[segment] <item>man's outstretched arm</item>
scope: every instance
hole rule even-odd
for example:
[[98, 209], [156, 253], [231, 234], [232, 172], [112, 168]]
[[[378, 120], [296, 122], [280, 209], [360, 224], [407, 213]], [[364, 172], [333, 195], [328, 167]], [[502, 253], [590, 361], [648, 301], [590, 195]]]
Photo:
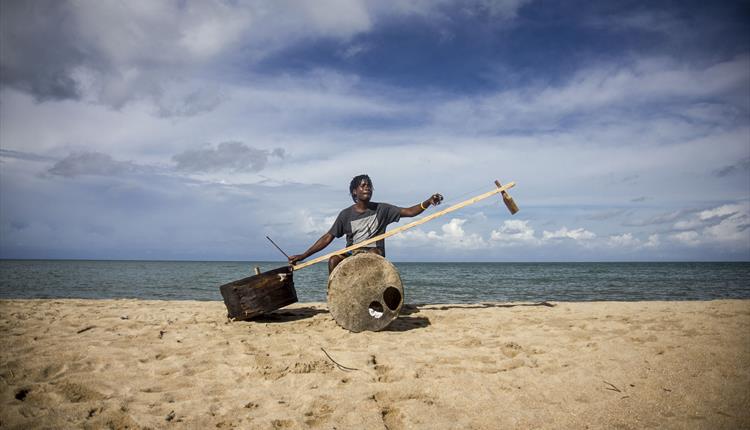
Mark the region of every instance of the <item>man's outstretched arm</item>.
[[401, 208], [400, 213], [400, 217], [412, 217], [421, 214], [425, 210], [431, 205], [439, 205], [443, 198], [442, 194], [436, 193], [426, 200], [418, 204], [411, 207], [405, 208]]
[[309, 249], [302, 254], [295, 255], [289, 256], [288, 260], [290, 264], [294, 264], [299, 261], [303, 260], [325, 248], [333, 241], [334, 237], [331, 233], [326, 233], [318, 239]]

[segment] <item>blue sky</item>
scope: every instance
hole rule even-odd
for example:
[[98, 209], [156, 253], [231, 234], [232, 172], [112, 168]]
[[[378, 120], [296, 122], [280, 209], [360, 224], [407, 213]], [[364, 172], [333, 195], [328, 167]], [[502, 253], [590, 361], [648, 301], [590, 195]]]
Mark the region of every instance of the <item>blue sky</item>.
[[[3, 1], [0, 14], [0, 258], [39, 258], [247, 260], [279, 259], [278, 253], [264, 238], [268, 234], [289, 253], [300, 253], [329, 228], [336, 214], [350, 203], [347, 186], [354, 175], [368, 172], [375, 182], [374, 199], [408, 207], [440, 191], [449, 205], [494, 188], [493, 180], [517, 182], [512, 194], [522, 210], [512, 217], [496, 199], [486, 200], [387, 240], [387, 255], [395, 261], [579, 261], [750, 260], [750, 5], [746, 2], [562, 2], [515, 0], [415, 1], [205, 1], [151, 2]], [[344, 247], [340, 238], [329, 249]]]

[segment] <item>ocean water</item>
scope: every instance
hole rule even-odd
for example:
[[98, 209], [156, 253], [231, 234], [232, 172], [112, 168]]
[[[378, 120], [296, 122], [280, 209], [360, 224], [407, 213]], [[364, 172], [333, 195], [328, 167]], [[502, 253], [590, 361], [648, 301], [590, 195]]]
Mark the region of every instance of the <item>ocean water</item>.
[[[750, 299], [750, 263], [740, 262], [675, 263], [394, 263], [402, 277], [406, 303], [466, 303], [520, 301], [621, 301], [664, 300], [704, 300], [730, 298]], [[251, 275], [256, 265], [264, 271], [283, 266], [283, 262], [216, 262], [146, 261], [32, 260], [0, 260], [0, 298], [130, 298], [176, 300], [223, 300], [218, 289], [222, 284]], [[326, 301], [327, 268], [325, 264], [318, 264], [294, 273], [295, 288], [300, 302]]]

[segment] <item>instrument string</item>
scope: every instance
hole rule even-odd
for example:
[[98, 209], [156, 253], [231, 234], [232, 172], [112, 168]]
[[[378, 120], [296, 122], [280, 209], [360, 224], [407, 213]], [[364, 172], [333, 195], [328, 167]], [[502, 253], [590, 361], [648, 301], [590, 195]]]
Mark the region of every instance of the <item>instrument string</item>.
[[441, 209], [452, 206], [465, 200], [471, 196], [475, 196], [484, 190], [484, 192], [492, 190], [486, 185], [481, 186], [461, 194], [457, 196], [454, 196], [449, 199], [446, 198], [441, 204], [440, 210]]

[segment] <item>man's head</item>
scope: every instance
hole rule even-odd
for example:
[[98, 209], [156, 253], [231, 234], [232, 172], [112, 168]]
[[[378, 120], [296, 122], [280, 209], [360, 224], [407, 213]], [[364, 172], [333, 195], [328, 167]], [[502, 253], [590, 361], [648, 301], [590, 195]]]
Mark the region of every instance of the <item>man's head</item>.
[[350, 187], [349, 188], [351, 197], [355, 203], [359, 200], [369, 202], [372, 195], [372, 192], [374, 189], [372, 182], [369, 176], [365, 174], [363, 174], [354, 177], [350, 183]]

